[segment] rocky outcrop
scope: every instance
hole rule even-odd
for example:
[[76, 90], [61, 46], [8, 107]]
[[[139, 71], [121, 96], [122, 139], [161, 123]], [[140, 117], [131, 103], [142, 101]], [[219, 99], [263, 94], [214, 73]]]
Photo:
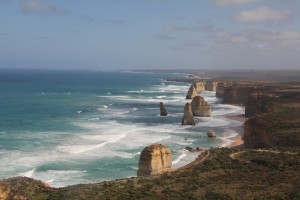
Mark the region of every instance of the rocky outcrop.
[[203, 97], [199, 96], [195, 96], [197, 97], [194, 97], [191, 103], [192, 110], [193, 116], [208, 117], [212, 116], [211, 115], [211, 108], [209, 104], [205, 101]]
[[205, 86], [205, 90], [210, 91], [216, 91], [216, 89], [218, 82], [216, 81], [208, 80], [207, 82], [206, 80]]
[[194, 82], [192, 85], [195, 89], [197, 93], [201, 93], [200, 92], [205, 90], [205, 85], [204, 81], [196, 81], [198, 82]]
[[182, 119], [182, 125], [195, 125], [195, 121], [193, 116], [192, 107], [190, 103], [186, 103], [185, 107], [184, 108], [184, 115]]
[[159, 103], [160, 107], [160, 115], [163, 116], [167, 116], [167, 111], [163, 103], [164, 102], [161, 102]]
[[209, 137], [216, 137], [216, 134], [214, 130], [208, 130], [207, 135]]
[[141, 153], [138, 166], [138, 169], [139, 167], [137, 174], [138, 176], [151, 175], [157, 175], [162, 173], [171, 171], [172, 161], [172, 154], [170, 150], [166, 147], [160, 144], [154, 144], [147, 146]]
[[193, 87], [193, 83], [190, 87], [186, 96], [186, 99], [192, 99], [193, 97], [197, 96], [197, 92], [194, 86]]

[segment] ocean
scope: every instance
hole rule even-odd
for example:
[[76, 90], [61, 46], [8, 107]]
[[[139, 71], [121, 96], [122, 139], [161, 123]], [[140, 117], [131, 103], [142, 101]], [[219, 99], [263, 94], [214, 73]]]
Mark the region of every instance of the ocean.
[[[190, 83], [166, 82], [164, 78], [183, 75], [177, 74], [143, 73], [123, 72], [85, 71], [18, 70], [8, 70], [0, 69], [0, 179], [18, 176], [25, 176], [41, 180], [56, 188], [81, 183], [92, 183], [135, 176], [138, 168], [139, 155], [143, 148], [152, 143], [159, 143], [169, 147], [173, 154], [173, 168], [175, 169], [194, 160], [200, 154], [186, 151], [186, 146], [205, 148], [228, 146], [232, 142], [231, 138], [237, 135], [237, 128], [243, 123], [224, 117], [228, 115], [236, 115], [244, 113], [244, 108], [237, 106], [221, 104], [221, 100], [215, 97], [215, 92], [204, 91], [200, 94], [212, 105], [212, 117], [205, 118], [197, 117], [197, 126], [181, 126], [181, 120], [185, 103], [189, 101], [185, 99]], [[166, 118], [159, 116], [159, 102], [163, 102], [169, 114]], [[218, 138], [208, 138], [206, 134], [209, 129], [215, 129]]]

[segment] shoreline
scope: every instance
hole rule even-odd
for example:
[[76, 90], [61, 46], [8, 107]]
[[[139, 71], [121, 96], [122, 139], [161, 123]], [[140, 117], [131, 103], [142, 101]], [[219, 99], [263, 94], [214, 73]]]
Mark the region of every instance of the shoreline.
[[[239, 135], [234, 136], [230, 138], [227, 138], [232, 142], [226, 147], [231, 148], [241, 148], [243, 145], [244, 144], [243, 137], [244, 134], [243, 129], [241, 129], [240, 127], [235, 129], [238, 134]], [[232, 120], [238, 121], [243, 123], [247, 120], [246, 119], [243, 113], [239, 115], [233, 115], [225, 116], [225, 118]]]

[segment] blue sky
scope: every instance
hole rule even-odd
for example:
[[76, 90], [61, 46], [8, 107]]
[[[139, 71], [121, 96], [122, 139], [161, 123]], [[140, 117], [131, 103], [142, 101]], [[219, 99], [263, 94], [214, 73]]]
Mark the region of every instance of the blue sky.
[[138, 69], [300, 69], [300, 0], [148, 0], [39, 0], [0, 0], [0, 68], [28, 68], [51, 69]]

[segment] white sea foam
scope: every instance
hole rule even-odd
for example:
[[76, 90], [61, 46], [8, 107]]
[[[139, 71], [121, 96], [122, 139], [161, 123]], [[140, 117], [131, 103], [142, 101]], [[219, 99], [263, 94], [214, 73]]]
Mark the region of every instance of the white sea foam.
[[114, 143], [123, 138], [127, 136], [126, 135], [125, 133], [121, 133], [123, 134], [116, 135], [114, 139], [106, 141], [102, 143], [94, 145], [79, 145], [65, 146], [61, 146], [57, 147], [58, 150], [64, 152], [76, 154], [84, 153], [85, 152], [94, 150], [102, 147], [110, 143]]
[[36, 169], [32, 169], [32, 170], [22, 173], [19, 174], [20, 176], [32, 178], [34, 174]]
[[86, 174], [87, 171], [83, 170], [46, 170], [48, 171], [44, 171], [36, 172], [32, 178], [42, 180], [50, 184], [55, 187], [61, 187], [72, 184], [77, 183], [85, 183], [89, 182], [83, 178]]
[[224, 118], [208, 117], [196, 117], [196, 118], [199, 122], [195, 125], [198, 127], [222, 127], [230, 125], [230, 120], [224, 119]]
[[87, 119], [90, 121], [96, 121], [100, 119], [97, 117], [95, 118]]
[[172, 165], [174, 165], [181, 161], [181, 160], [188, 155], [186, 153], [184, 149], [181, 154], [177, 159], [172, 162]]

